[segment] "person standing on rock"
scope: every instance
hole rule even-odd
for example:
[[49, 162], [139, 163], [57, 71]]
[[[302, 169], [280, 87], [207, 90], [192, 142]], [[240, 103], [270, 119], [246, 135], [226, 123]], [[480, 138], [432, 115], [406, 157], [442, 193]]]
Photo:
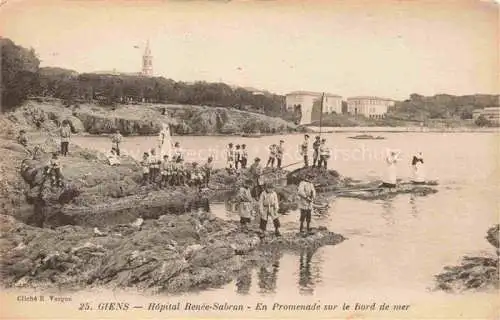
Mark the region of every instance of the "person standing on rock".
[[51, 185], [54, 186], [54, 185], [61, 186], [62, 184], [62, 177], [61, 166], [60, 161], [56, 152], [54, 152], [51, 159], [50, 160], [47, 168], [46, 175], [50, 177], [51, 179]]
[[280, 140], [280, 142], [278, 146], [277, 145], [276, 153], [277, 165], [277, 169], [281, 169], [282, 165], [282, 163], [284, 152], [284, 140]]
[[120, 156], [120, 147], [123, 137], [118, 129], [116, 129], [111, 139], [112, 141], [112, 148], [114, 148], [117, 155], [118, 156]]
[[271, 183], [266, 183], [264, 187], [264, 191], [260, 194], [259, 201], [260, 223], [260, 237], [264, 238], [268, 220], [271, 219], [273, 222], [275, 230], [275, 236], [279, 237], [281, 235], [279, 231], [280, 223], [278, 214], [279, 206], [278, 197]]
[[246, 144], [242, 144], [241, 147], [241, 158], [240, 160], [242, 170], [247, 168], [248, 157], [248, 153], [246, 148]]
[[146, 152], [144, 152], [143, 157], [141, 162], [142, 172], [143, 172], [142, 183], [143, 186], [147, 184], [149, 181], [150, 165], [149, 154]]
[[230, 175], [231, 173], [232, 175], [234, 168], [235, 155], [233, 147], [233, 143], [229, 143], [226, 152], [226, 168]]
[[243, 231], [246, 232], [248, 231], [248, 225], [251, 221], [251, 215], [253, 198], [252, 198], [250, 190], [252, 184], [251, 180], [247, 179], [240, 188], [237, 196], [237, 200], [239, 204], [240, 223]]
[[421, 152], [418, 152], [417, 154], [413, 156], [412, 162], [413, 174], [413, 178], [412, 182], [416, 184], [421, 184], [425, 183], [425, 177], [424, 170], [423, 166], [424, 166], [423, 156]]
[[192, 167], [190, 171], [190, 182], [189, 180], [190, 185], [194, 186], [195, 187], [199, 189], [197, 190], [201, 190], [201, 187], [203, 179], [201, 168], [199, 167], [197, 162], [193, 162], [192, 165]]
[[397, 179], [397, 169], [396, 165], [399, 159], [398, 158], [398, 153], [395, 151], [389, 151], [389, 153], [387, 157], [386, 158], [387, 170], [387, 174], [381, 186], [381, 187], [390, 188], [394, 188], [396, 187]]
[[159, 182], [159, 187], [161, 188], [165, 188], [168, 184], [170, 179], [171, 173], [171, 162], [169, 161], [169, 157], [166, 153], [164, 156], [163, 154], [163, 161], [161, 165], [161, 178]]
[[249, 173], [253, 182], [254, 186], [254, 195], [256, 199], [259, 199], [260, 195], [262, 191], [262, 168], [260, 164], [260, 158], [256, 157], [253, 164], [251, 165], [249, 169]]
[[304, 162], [304, 167], [308, 167], [308, 150], [309, 140], [309, 136], [310, 135], [306, 134], [304, 136], [304, 141], [300, 144], [299, 149], [300, 154], [303, 158]]
[[157, 179], [160, 167], [161, 160], [159, 160], [158, 156], [154, 148], [152, 148], [150, 152], [150, 159], [149, 157], [150, 163], [150, 183], [155, 183], [156, 179]]
[[28, 141], [26, 135], [26, 131], [24, 130], [20, 130], [19, 132], [19, 136], [17, 138], [17, 142], [23, 146], [26, 147], [28, 146]]
[[209, 157], [208, 157], [207, 161], [203, 166], [203, 180], [206, 188], [210, 187], [209, 186], [209, 182], [210, 178], [213, 168], [213, 157], [211, 156]]
[[266, 164], [266, 168], [270, 166], [272, 167], [270, 168], [274, 168], [274, 164], [276, 157], [277, 149], [277, 145], [275, 144], [273, 144], [269, 146], [269, 155], [268, 160]]
[[312, 181], [313, 176], [308, 174], [303, 179], [299, 184], [298, 189], [299, 203], [298, 203], [300, 211], [300, 227], [299, 229], [300, 233], [303, 233], [303, 228], [304, 220], [306, 223], [306, 229], [309, 234], [310, 230], [310, 225], [314, 199], [316, 198], [316, 192], [314, 186], [311, 181]]
[[235, 157], [234, 164], [236, 170], [238, 170], [239, 165], [241, 161], [241, 153], [240, 146], [239, 144], [235, 146], [236, 150], [234, 152]]
[[67, 156], [69, 147], [69, 143], [71, 135], [71, 129], [68, 122], [66, 120], [62, 122], [64, 123], [60, 129], [61, 143], [61, 155], [66, 156]]
[[323, 167], [323, 168], [327, 169], [328, 165], [327, 164], [330, 157], [330, 150], [327, 146], [326, 143], [326, 139], [322, 138], [321, 143], [319, 151], [319, 155], [320, 157], [318, 166], [319, 168]]
[[319, 166], [320, 144], [321, 146], [320, 136], [316, 136], [313, 145], [313, 162], [312, 167]]
[[183, 151], [182, 150], [179, 142], [175, 142], [173, 154], [173, 159], [175, 163], [179, 163], [183, 161], [184, 159]]
[[171, 156], [172, 143], [171, 138], [170, 128], [168, 124], [164, 123], [162, 125], [162, 129], [159, 134], [158, 138], [158, 142], [159, 156], [162, 157], [165, 155]]

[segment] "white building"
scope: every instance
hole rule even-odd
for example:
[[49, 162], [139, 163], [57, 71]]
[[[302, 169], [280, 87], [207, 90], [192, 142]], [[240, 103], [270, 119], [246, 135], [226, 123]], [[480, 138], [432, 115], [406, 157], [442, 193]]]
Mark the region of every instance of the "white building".
[[[321, 103], [322, 93], [306, 91], [295, 91], [286, 95], [286, 111], [293, 111], [300, 109], [302, 115], [301, 119], [300, 124], [308, 124], [312, 122], [312, 111], [314, 106]], [[323, 113], [332, 113], [334, 112], [340, 114], [342, 113], [342, 97], [340, 96], [328, 93], [325, 93], [323, 103]]]
[[494, 124], [500, 124], [500, 107], [487, 107], [483, 109], [477, 109], [473, 111], [473, 119], [476, 120], [481, 116], [482, 116], [489, 121]]
[[389, 106], [394, 106], [394, 101], [390, 99], [383, 98], [370, 96], [360, 96], [354, 97], [347, 98], [347, 105], [348, 113], [352, 115], [362, 115], [371, 118], [381, 118], [385, 116]]

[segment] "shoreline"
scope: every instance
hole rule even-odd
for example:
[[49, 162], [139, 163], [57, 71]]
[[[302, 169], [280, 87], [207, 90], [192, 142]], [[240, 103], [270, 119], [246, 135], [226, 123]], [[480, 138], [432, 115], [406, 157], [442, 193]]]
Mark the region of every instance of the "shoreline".
[[[500, 127], [484, 128], [472, 128], [462, 127], [452, 128], [412, 127], [392, 127], [386, 126], [388, 127], [322, 127], [322, 133], [365, 133], [369, 132], [402, 133], [500, 133]], [[319, 133], [319, 127], [312, 126], [308, 126], [309, 130], [310, 129], [314, 131], [312, 132]]]

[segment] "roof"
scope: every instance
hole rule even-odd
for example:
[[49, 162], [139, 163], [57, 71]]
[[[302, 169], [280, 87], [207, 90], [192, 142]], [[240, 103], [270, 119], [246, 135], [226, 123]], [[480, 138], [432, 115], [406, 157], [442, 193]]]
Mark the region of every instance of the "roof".
[[[320, 92], [306, 91], [294, 91], [287, 94], [286, 95], [286, 96], [293, 95], [305, 95], [320, 96], [324, 93]], [[325, 96], [330, 97], [337, 97], [342, 98], [342, 96], [326, 92], [325, 91]]]
[[358, 100], [356, 99], [362, 100], [366, 100], [371, 99], [387, 101], [394, 101], [391, 99], [385, 98], [373, 96], [353, 96], [355, 97], [350, 97], [346, 99], [349, 100]]

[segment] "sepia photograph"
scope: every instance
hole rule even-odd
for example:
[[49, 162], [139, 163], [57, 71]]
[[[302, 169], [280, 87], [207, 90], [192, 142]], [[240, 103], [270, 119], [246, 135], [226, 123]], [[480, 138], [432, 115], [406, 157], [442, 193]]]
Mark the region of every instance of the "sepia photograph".
[[499, 287], [500, 165], [500, 0], [4, 0], [0, 2], [0, 319], [500, 319]]

